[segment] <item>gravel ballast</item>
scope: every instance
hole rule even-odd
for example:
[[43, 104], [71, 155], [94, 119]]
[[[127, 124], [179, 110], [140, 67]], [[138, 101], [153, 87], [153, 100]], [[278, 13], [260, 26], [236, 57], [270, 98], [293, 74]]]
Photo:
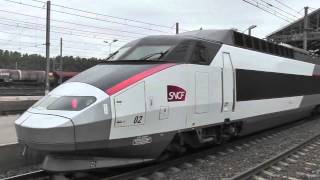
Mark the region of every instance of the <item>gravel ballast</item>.
[[251, 141], [240, 146], [233, 148], [228, 151], [222, 153], [216, 152], [212, 153], [217, 155], [213, 158], [205, 158], [204, 161], [192, 163], [194, 167], [190, 168], [181, 168], [181, 171], [177, 173], [167, 173], [166, 176], [167, 179], [179, 179], [183, 180], [188, 179], [217, 179], [230, 178], [259, 164], [275, 156], [288, 149], [293, 147], [298, 144], [301, 143], [314, 136], [320, 134], [320, 118], [318, 117], [300, 125], [281, 131], [270, 136], [266, 138], [262, 138]]

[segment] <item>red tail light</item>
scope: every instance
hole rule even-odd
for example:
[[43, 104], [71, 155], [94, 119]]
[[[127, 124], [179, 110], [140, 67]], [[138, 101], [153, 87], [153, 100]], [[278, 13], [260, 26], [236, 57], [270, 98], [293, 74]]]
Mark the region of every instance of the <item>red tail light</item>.
[[76, 99], [72, 99], [71, 104], [72, 109], [77, 109], [78, 107], [78, 100]]

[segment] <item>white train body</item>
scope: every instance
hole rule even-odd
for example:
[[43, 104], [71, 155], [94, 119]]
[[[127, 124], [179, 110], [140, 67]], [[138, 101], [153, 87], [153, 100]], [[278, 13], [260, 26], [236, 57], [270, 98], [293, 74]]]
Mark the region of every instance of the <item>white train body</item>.
[[[176, 144], [198, 147], [204, 144], [221, 142], [224, 138], [254, 132], [298, 119], [307, 115], [320, 103], [320, 82], [317, 76], [319, 72], [319, 66], [312, 63], [287, 57], [292, 55], [286, 49], [277, 55], [244, 48], [229, 44], [231, 30], [219, 31], [207, 31], [192, 32], [172, 37], [179, 39], [179, 43], [175, 49], [168, 51], [177, 51], [189, 46], [189, 42], [194, 43], [192, 47], [200, 47], [199, 51], [188, 55], [192, 58], [194, 54], [199, 55], [198, 62], [148, 61], [153, 55], [142, 61], [115, 61], [97, 66], [82, 73], [56, 88], [46, 97], [30, 109], [16, 121], [16, 127], [19, 140], [31, 148], [50, 152], [44, 163], [44, 168], [51, 171], [63, 171], [129, 165], [154, 160], [166, 151], [173, 151]], [[62, 97], [69, 97], [71, 109], [64, 104], [55, 108], [49, 107]], [[147, 44], [158, 40], [171, 38], [171, 36], [151, 37]], [[202, 48], [206, 43], [212, 46], [212, 51], [205, 52]], [[76, 108], [81, 105], [82, 101], [86, 103], [81, 110]], [[191, 48], [184, 53], [191, 53]], [[183, 44], [184, 37], [187, 43]], [[86, 97], [81, 100], [77, 97]]]

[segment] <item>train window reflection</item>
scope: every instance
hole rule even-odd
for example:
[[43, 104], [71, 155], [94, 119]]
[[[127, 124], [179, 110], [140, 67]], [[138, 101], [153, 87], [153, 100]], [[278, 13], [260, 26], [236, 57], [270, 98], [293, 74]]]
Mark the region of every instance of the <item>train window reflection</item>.
[[49, 105], [51, 104], [59, 98], [60, 97], [54, 96], [48, 96], [50, 95], [46, 96], [41, 99], [32, 106], [34, 108], [40, 109], [44, 109]]
[[164, 52], [165, 53], [173, 46], [171, 45], [149, 45], [147, 46], [140, 46], [136, 48], [130, 53], [124, 57], [120, 58], [123, 60], [142, 60], [148, 56], [150, 56], [149, 60], [150, 59], [160, 59]]
[[87, 107], [96, 101], [96, 98], [91, 96], [63, 96], [65, 97], [61, 97], [55, 101], [46, 108], [49, 110], [56, 110], [73, 111], [79, 111]]
[[123, 47], [121, 48], [117, 51], [111, 54], [110, 55], [110, 56], [106, 59], [111, 61], [117, 59], [126, 53], [131, 47], [130, 47], [126, 46], [128, 47]]

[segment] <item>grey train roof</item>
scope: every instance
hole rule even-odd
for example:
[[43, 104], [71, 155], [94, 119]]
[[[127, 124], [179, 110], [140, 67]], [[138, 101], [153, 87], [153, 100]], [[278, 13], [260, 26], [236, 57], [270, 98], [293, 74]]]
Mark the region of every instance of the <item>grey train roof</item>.
[[177, 36], [187, 37], [206, 40], [211, 41], [219, 42], [225, 44], [242, 48], [248, 49], [265, 53], [283, 57], [294, 59], [301, 61], [317, 64], [319, 65], [320, 63], [319, 57], [315, 56], [311, 54], [303, 53], [300, 51], [298, 51], [294, 48], [284, 46], [252, 36], [247, 35], [236, 31], [232, 29], [222, 29], [220, 30], [198, 30], [186, 32], [180, 34]]
[[196, 38], [209, 40], [212, 41], [216, 41], [227, 44], [234, 44], [233, 37], [234, 31], [231, 29], [223, 29], [219, 30], [200, 30], [190, 31], [179, 34], [179, 35], [184, 36], [188, 36]]

